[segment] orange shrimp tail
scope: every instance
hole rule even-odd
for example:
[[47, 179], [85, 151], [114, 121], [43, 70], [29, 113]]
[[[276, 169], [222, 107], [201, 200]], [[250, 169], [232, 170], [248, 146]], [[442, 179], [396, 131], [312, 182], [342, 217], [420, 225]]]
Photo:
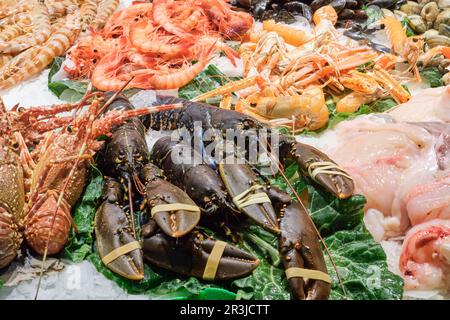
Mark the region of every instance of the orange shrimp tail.
[[442, 53], [446, 59], [450, 59], [450, 47], [446, 47], [442, 48]]

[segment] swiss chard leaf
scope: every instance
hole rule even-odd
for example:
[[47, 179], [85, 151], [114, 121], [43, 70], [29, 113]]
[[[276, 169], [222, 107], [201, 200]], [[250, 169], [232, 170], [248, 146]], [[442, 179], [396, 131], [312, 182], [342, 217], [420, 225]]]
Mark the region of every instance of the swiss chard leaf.
[[443, 86], [443, 82], [441, 73], [437, 67], [426, 67], [428, 68], [423, 68], [420, 72], [421, 77], [427, 82], [429, 83], [432, 88]]
[[403, 290], [403, 280], [398, 276], [393, 274], [387, 269], [386, 256], [381, 246], [375, 242], [370, 234], [361, 222], [358, 226], [353, 229], [339, 231], [324, 239], [336, 265], [346, 293], [345, 296], [340, 286], [338, 279], [330, 261], [329, 257], [325, 255], [327, 266], [333, 280], [332, 284], [331, 299], [345, 299], [364, 300], [371, 299], [375, 300], [392, 299], [401, 299]]
[[[205, 93], [225, 84], [231, 81], [235, 80], [235, 78], [229, 78], [224, 74], [215, 66], [210, 64], [201, 72], [189, 83], [185, 86], [179, 89], [178, 94], [180, 98], [191, 99], [201, 94]], [[217, 104], [221, 101], [218, 97], [207, 100], [207, 103], [212, 104]]]

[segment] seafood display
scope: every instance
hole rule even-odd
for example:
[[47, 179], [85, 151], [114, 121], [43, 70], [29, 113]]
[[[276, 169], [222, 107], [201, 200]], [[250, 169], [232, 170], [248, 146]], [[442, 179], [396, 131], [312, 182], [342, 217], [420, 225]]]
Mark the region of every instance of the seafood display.
[[118, 90], [131, 78], [128, 88], [155, 89], [176, 89], [188, 84], [209, 62], [214, 51], [224, 52], [234, 64], [237, 56], [236, 52], [223, 41], [223, 39], [239, 39], [252, 27], [253, 21], [252, 17], [246, 13], [235, 11], [224, 0], [208, 1], [164, 1], [158, 0], [151, 3], [137, 3], [121, 11], [116, 12], [103, 29], [80, 41], [69, 53], [68, 58], [70, 62], [65, 68], [72, 78], [82, 78], [89, 77], [95, 88], [105, 91]]
[[[43, 70], [52, 63], [53, 59], [64, 54], [70, 48], [77, 38], [81, 30], [86, 30], [90, 25], [92, 20], [93, 28], [97, 29], [103, 26], [109, 16], [116, 8], [119, 0], [110, 1], [106, 0], [98, 1], [87, 0], [80, 3], [76, 0], [47, 0], [43, 1], [33, 0], [24, 1], [9, 3], [5, 0], [0, 7], [0, 89], [5, 89], [18, 84]], [[95, 19], [90, 19], [91, 14]]]
[[[150, 159], [153, 163], [148, 163], [146, 142], [143, 138], [142, 124], [136, 117], [116, 129], [106, 147], [103, 171], [121, 180], [125, 190], [112, 178], [105, 184], [104, 201], [96, 213], [96, 227], [97, 243], [103, 262], [113, 271], [129, 279], [143, 279], [142, 262], [143, 258], [152, 264], [181, 274], [194, 276], [206, 280], [228, 280], [247, 275], [258, 266], [259, 260], [248, 253], [204, 234], [197, 228], [201, 215], [222, 219], [240, 212], [264, 228], [280, 236], [280, 251], [294, 297], [301, 299], [326, 299], [330, 290], [330, 281], [316, 232], [305, 209], [291, 199], [289, 195], [262, 182], [247, 164], [215, 164], [216, 170], [205, 164], [200, 155], [196, 155], [191, 145], [165, 137], [158, 140], [153, 146]], [[195, 122], [200, 121], [204, 130], [215, 128], [225, 135], [226, 130], [233, 129], [244, 136], [247, 131], [264, 127], [258, 121], [234, 111], [217, 109], [205, 104], [159, 95], [156, 105], [183, 103], [182, 108], [152, 114], [143, 122], [153, 130], [192, 130]], [[294, 159], [305, 174], [309, 173], [313, 179], [339, 198], [347, 198], [353, 194], [353, 181], [336, 166], [324, 172], [310, 171], [324, 163], [333, 164], [332, 160], [314, 148], [296, 142], [287, 136], [282, 136], [280, 143], [282, 152], [280, 156]], [[134, 232], [133, 203], [139, 196], [141, 200], [140, 210], [146, 209], [149, 219], [143, 227], [141, 236]], [[177, 157], [181, 148], [188, 150], [188, 156], [193, 151], [199, 161], [192, 164], [185, 159], [181, 161]], [[121, 97], [109, 106], [121, 106], [131, 110], [131, 104]], [[173, 264], [183, 257], [188, 260], [188, 264]], [[124, 190], [128, 195], [129, 204], [123, 200]], [[215, 251], [222, 245], [221, 253], [216, 257]], [[143, 238], [142, 252], [138, 239]], [[186, 192], [171, 183], [182, 187]], [[306, 283], [304, 277], [310, 278]]]
[[332, 134], [339, 137], [339, 141], [332, 146], [320, 148], [330, 154], [349, 174], [354, 180], [356, 191], [365, 195], [367, 201], [366, 205], [365, 224], [377, 241], [396, 239], [406, 234], [400, 259], [399, 268], [405, 280], [405, 288], [409, 290], [442, 290], [446, 292], [448, 288], [448, 225], [450, 200], [449, 177], [450, 160], [448, 151], [450, 146], [449, 142], [450, 126], [447, 118], [450, 102], [448, 96], [450, 87], [424, 90], [423, 97], [427, 99], [429, 114], [428, 118], [422, 117], [414, 111], [420, 99], [413, 99], [386, 115], [373, 115], [359, 118], [339, 124]]
[[115, 300], [114, 292], [154, 299], [224, 299], [293, 300], [446, 298], [450, 297], [450, 64], [449, 1], [321, 0], [308, 1], [256, 0], [44, 0], [18, 1], [6, 0], [0, 2], [0, 286], [0, 296], [11, 299], [60, 297], [60, 289], [47, 284], [57, 275], [73, 272], [66, 266], [89, 266], [92, 272], [110, 280], [111, 291], [96, 283], [85, 291]]

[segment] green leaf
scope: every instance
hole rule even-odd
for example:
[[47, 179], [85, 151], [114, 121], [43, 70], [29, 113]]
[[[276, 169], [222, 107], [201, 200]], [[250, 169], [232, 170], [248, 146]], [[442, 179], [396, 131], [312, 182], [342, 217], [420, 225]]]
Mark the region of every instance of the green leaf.
[[50, 91], [56, 95], [59, 99], [70, 102], [76, 102], [81, 100], [85, 93], [87, 89], [88, 84], [86, 83], [69, 80], [60, 80], [62, 81], [52, 82], [48, 83], [48, 87]]
[[415, 34], [413, 30], [410, 25], [411, 24], [410, 20], [406, 17], [404, 17], [401, 21], [402, 26], [405, 27], [405, 31], [408, 38], [409, 37], [415, 36]]
[[374, 241], [372, 237], [364, 226], [363, 221], [358, 226], [350, 230], [339, 231], [325, 239], [327, 246], [330, 251], [338, 270], [346, 292], [345, 297], [340, 286], [329, 257], [325, 256], [328, 269], [333, 281], [330, 299], [339, 299], [368, 300], [401, 299], [403, 290], [403, 280], [398, 276], [393, 274], [387, 269], [386, 256], [381, 246]]
[[421, 77], [427, 82], [429, 83], [432, 88], [443, 86], [442, 76], [438, 68], [436, 67], [426, 67], [428, 68], [424, 68], [419, 72]]
[[65, 60], [64, 57], [55, 57], [54, 59], [48, 75], [48, 83], [51, 83], [53, 75], [57, 73], [60, 69], [64, 60]]
[[[229, 78], [219, 70], [215, 65], [209, 65], [201, 72], [189, 83], [185, 86], [179, 89], [178, 94], [180, 98], [191, 99], [201, 94], [205, 93], [236, 79], [237, 78]], [[206, 102], [212, 104], [220, 104], [220, 98], [214, 98]]]
[[72, 228], [67, 245], [65, 246], [64, 253], [67, 258], [75, 262], [83, 261], [92, 251], [94, 226], [93, 222], [98, 200], [101, 195], [103, 184], [103, 178], [101, 173], [95, 168], [91, 166], [90, 180], [81, 199], [75, 207], [73, 218], [78, 231], [78, 233]]

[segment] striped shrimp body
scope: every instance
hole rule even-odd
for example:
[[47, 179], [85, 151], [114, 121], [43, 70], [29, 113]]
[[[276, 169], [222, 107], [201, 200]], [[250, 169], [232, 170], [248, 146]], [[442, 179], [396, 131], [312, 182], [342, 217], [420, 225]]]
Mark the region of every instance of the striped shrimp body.
[[86, 31], [94, 18], [95, 18], [97, 12], [98, 2], [100, 0], [81, 0], [80, 11], [81, 21], [81, 25], [82, 31]]
[[7, 43], [3, 43], [0, 47], [0, 52], [10, 54], [16, 54], [29, 48], [44, 43], [49, 37], [51, 33], [51, 24], [48, 13], [47, 8], [42, 4], [37, 2], [33, 10], [32, 21], [32, 32], [23, 35], [18, 37]]
[[7, 7], [3, 9], [0, 8], [0, 19], [20, 13], [29, 11], [33, 8], [33, 4], [31, 3], [27, 3], [27, 1], [22, 1], [22, 2], [17, 5], [18, 6], [11, 7]]
[[92, 23], [94, 30], [96, 30], [100, 29], [104, 27], [106, 22], [111, 15], [112, 15], [117, 8], [119, 3], [119, 0], [100, 0], [98, 6], [96, 15]]
[[78, 35], [80, 30], [79, 17], [78, 13], [74, 13], [68, 17], [65, 25], [61, 26], [57, 31], [52, 34], [45, 44], [39, 46], [35, 46], [27, 50], [16, 56], [0, 69], [0, 89], [4, 89], [12, 86], [24, 80], [41, 71], [52, 62], [55, 57], [58, 56], [63, 55], [72, 44]]
[[12, 59], [12, 56], [8, 55], [0, 54], [0, 67], [1, 67], [6, 64], [6, 63]]

